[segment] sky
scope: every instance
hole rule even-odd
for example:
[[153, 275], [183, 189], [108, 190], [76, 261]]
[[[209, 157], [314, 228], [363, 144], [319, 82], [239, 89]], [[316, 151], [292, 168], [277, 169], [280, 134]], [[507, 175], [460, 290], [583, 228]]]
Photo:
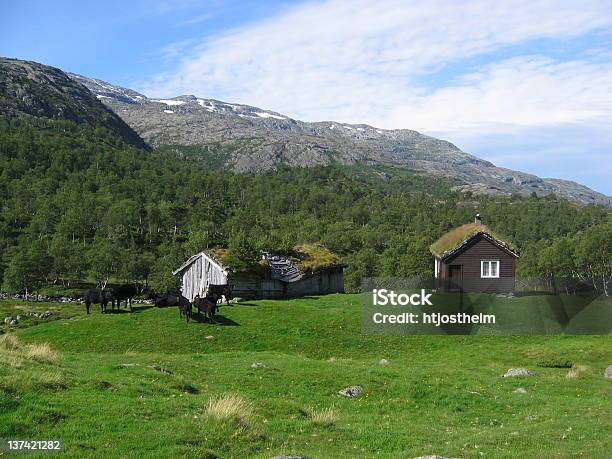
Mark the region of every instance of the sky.
[[307, 121], [331, 120], [352, 123], [364, 123], [385, 129], [412, 129], [451, 141], [468, 152], [501, 166], [542, 176], [573, 180], [612, 196], [612, 0], [525, 0], [483, 1], [431, 0], [425, 1], [391, 0], [294, 1], [280, 0], [241, 1], [141, 0], [100, 2], [4, 0], [0, 4], [0, 55], [33, 60], [137, 90], [151, 97], [171, 97], [186, 94], [257, 106]]

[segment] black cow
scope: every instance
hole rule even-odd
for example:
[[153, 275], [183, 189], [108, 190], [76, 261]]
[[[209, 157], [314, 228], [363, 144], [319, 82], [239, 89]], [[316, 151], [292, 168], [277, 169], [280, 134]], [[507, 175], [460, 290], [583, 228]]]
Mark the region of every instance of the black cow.
[[181, 295], [180, 294], [178, 303], [179, 313], [180, 317], [181, 317], [185, 316], [187, 323], [188, 323], [191, 317], [192, 311], [192, 305], [190, 301], [185, 297]]
[[208, 292], [206, 297], [216, 302], [223, 297], [227, 303], [231, 296], [231, 290], [229, 284], [210, 284], [208, 287]]
[[179, 306], [180, 295], [171, 293], [167, 293], [163, 295], [150, 295], [149, 299], [153, 300], [155, 307]]
[[204, 313], [205, 318], [211, 323], [214, 323], [214, 317], [216, 313], [217, 307], [217, 297], [212, 297], [207, 295], [207, 296], [202, 298], [198, 296], [194, 297], [193, 305], [195, 306], [199, 313]]
[[100, 304], [101, 308], [101, 313], [107, 313], [107, 304], [110, 302], [113, 306], [115, 299], [113, 295], [112, 291], [98, 288], [94, 288], [83, 292], [83, 300], [86, 306], [87, 314], [91, 313], [90, 312], [90, 305], [93, 303]]
[[121, 301], [125, 301], [127, 307], [129, 303], [130, 311], [133, 311], [132, 304], [132, 298], [139, 293], [139, 287], [135, 284], [123, 284], [123, 285], [116, 287], [112, 289], [113, 294], [117, 302], [118, 309], [120, 309]]

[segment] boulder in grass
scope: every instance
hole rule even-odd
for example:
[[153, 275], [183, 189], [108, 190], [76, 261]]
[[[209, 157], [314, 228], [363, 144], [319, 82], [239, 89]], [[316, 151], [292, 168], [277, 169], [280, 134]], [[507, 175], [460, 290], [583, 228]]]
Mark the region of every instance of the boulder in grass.
[[379, 362], [378, 361], [379, 365], [381, 365], [385, 366], [390, 364], [390, 362], [388, 360], [383, 358], [383, 360], [382, 358]]
[[505, 377], [532, 377], [536, 375], [535, 372], [532, 371], [526, 368], [511, 368], [502, 376]]
[[363, 392], [363, 388], [360, 384], [355, 386], [351, 386], [341, 390], [337, 393], [340, 395], [348, 397], [355, 397], [362, 393]]
[[515, 393], [524, 394], [528, 393], [527, 389], [523, 388], [524, 387], [520, 387], [512, 391]]
[[258, 369], [262, 368], [266, 368], [266, 365], [262, 362], [256, 362], [251, 365], [251, 368]]
[[607, 378], [612, 379], [612, 365], [609, 365], [604, 371], [604, 377]]

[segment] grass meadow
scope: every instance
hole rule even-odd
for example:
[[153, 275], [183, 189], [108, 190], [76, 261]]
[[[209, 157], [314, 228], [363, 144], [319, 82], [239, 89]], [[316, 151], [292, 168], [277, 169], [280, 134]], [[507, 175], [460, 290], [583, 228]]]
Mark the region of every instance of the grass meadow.
[[[217, 324], [179, 320], [178, 309], [137, 306], [134, 313], [99, 314], [97, 306], [88, 317], [82, 305], [0, 301], [0, 316], [14, 315], [26, 309], [54, 312], [48, 319], [26, 318], [17, 327], [0, 326], [0, 438], [64, 439], [66, 457], [169, 457], [270, 458], [280, 454], [324, 458], [411, 458], [432, 453], [455, 458], [537, 458], [610, 457], [612, 424], [612, 380], [603, 378], [603, 369], [612, 363], [612, 338], [608, 336], [543, 336], [521, 337], [465, 336], [365, 336], [361, 334], [360, 295], [330, 295], [282, 301], [254, 301], [220, 308]], [[510, 367], [527, 367], [538, 374], [530, 378], [501, 378]], [[338, 397], [337, 391], [351, 385], [363, 385], [364, 392], [356, 398]], [[252, 368], [254, 362], [262, 362], [261, 368]], [[527, 393], [514, 392], [521, 386]]]

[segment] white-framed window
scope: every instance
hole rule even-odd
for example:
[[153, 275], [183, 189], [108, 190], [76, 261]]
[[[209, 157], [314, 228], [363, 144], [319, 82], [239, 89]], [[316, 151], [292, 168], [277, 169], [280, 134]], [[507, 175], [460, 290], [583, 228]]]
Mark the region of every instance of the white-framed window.
[[481, 278], [499, 278], [499, 270], [500, 260], [481, 260]]

